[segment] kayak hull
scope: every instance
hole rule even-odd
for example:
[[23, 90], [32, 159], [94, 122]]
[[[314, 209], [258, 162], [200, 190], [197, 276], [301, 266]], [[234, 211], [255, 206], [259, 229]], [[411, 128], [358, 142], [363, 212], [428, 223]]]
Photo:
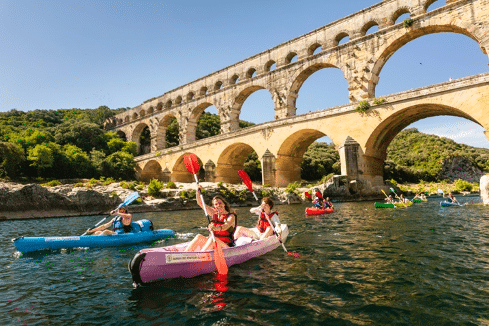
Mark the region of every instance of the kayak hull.
[[[194, 252], [185, 252], [184, 250], [189, 243], [187, 242], [165, 247], [146, 249], [139, 251], [129, 263], [128, 268], [136, 285], [144, 285], [163, 280], [181, 277], [186, 278], [191, 278], [200, 275], [214, 272], [217, 270], [214, 262], [214, 251]], [[239, 238], [235, 247], [223, 248], [222, 250], [228, 267], [238, 264], [253, 258], [258, 257], [275, 249], [281, 245], [276, 236], [273, 235], [265, 239], [239, 245]], [[282, 239], [284, 243], [288, 235], [288, 226], [282, 223]]]
[[445, 201], [441, 201], [440, 204], [441, 207], [458, 207], [462, 206], [461, 204], [450, 202]]
[[410, 206], [414, 203], [413, 202], [401, 203], [395, 203], [393, 204], [391, 203], [375, 202], [374, 205], [375, 208], [388, 208], [405, 207]]
[[414, 203], [419, 203], [426, 202], [429, 200], [414, 199], [411, 201]]
[[160, 230], [138, 232], [136, 233], [128, 233], [113, 235], [104, 235], [70, 236], [48, 237], [22, 237], [12, 240], [17, 250], [22, 253], [45, 250], [50, 250], [85, 247], [107, 247], [134, 244], [145, 242], [149, 242], [175, 236], [175, 231], [168, 229], [158, 229]]
[[305, 214], [308, 215], [314, 215], [329, 214], [333, 212], [333, 208], [329, 208], [323, 209], [311, 207], [307, 207], [305, 210]]

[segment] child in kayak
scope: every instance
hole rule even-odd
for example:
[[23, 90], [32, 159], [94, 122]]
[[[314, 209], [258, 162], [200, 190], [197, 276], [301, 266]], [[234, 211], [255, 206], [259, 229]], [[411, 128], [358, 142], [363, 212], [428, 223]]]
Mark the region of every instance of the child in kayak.
[[[198, 185], [196, 194], [197, 204], [201, 207], [206, 206], [207, 213], [213, 218], [207, 229], [213, 231], [216, 241], [220, 244], [221, 248], [225, 248], [234, 246], [234, 241], [233, 237], [236, 227], [237, 217], [236, 213], [231, 211], [229, 203], [222, 197], [218, 195], [212, 199], [212, 207], [202, 203], [200, 194], [201, 186]], [[211, 236], [207, 237], [199, 234], [189, 243], [185, 251], [195, 251], [200, 247], [202, 251], [210, 250], [214, 248], [214, 243]]]
[[[93, 235], [110, 235], [127, 233], [132, 232], [131, 221], [132, 223], [132, 215], [128, 213], [127, 208], [123, 206], [117, 210], [112, 210], [109, 215], [115, 215], [115, 217], [107, 223], [92, 229], [89, 228], [86, 232], [88, 234], [93, 233]], [[112, 227], [113, 231], [109, 230], [110, 227]]]
[[333, 209], [333, 205], [329, 197], [326, 197], [323, 201], [323, 209], [327, 209], [329, 208]]
[[[242, 236], [245, 236], [256, 240], [260, 240], [272, 235], [274, 228], [278, 235], [279, 239], [282, 232], [277, 212], [271, 212], [274, 205], [273, 201], [268, 197], [264, 197], [260, 206], [250, 209], [250, 212], [259, 215], [255, 228], [259, 231], [257, 232], [242, 226], [238, 226], [234, 235], [234, 238], [237, 239]], [[267, 217], [272, 223], [276, 226], [270, 226]]]

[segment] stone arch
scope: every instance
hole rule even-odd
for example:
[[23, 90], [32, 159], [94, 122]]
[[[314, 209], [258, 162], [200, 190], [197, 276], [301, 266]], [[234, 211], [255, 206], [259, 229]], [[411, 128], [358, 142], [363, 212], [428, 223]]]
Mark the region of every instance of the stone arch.
[[166, 115], [159, 121], [157, 129], [156, 138], [156, 148], [157, 150], [166, 148], [167, 146], [166, 138], [166, 134], [168, 126], [172, 120], [173, 118], [177, 119], [177, 117], [171, 113]]
[[239, 79], [239, 75], [238, 74], [234, 74], [230, 79], [229, 82], [232, 86], [233, 85], [237, 83], [238, 83]]
[[281, 145], [277, 153], [275, 163], [275, 178], [276, 186], [281, 187], [285, 187], [290, 183], [296, 181], [301, 181], [301, 163], [303, 159], [303, 156], [309, 146], [316, 140], [327, 135], [322, 132], [314, 129], [304, 129], [296, 132], [287, 137]]
[[125, 142], [127, 142], [127, 137], [125, 133], [126, 132], [124, 132], [121, 130], [117, 130], [116, 132], [119, 138]]
[[161, 101], [157, 103], [156, 108], [157, 111], [161, 111], [163, 108], [163, 104]]
[[139, 113], [140, 118], [141, 117], [144, 117], [146, 114], [145, 110], [141, 110]]
[[346, 37], [350, 38], [349, 33], [348, 33], [345, 31], [337, 34], [333, 41], [333, 46], [338, 46], [341, 41]]
[[182, 102], [182, 96], [179, 95], [175, 100], [175, 104], [178, 105], [180, 105]]
[[241, 179], [238, 173], [238, 170], [244, 169], [244, 164], [249, 155], [251, 154], [254, 149], [250, 145], [243, 143], [236, 143], [229, 146], [223, 150], [218, 159], [215, 171], [216, 180], [228, 183], [238, 184], [241, 183]]
[[387, 148], [397, 134], [411, 124], [422, 119], [437, 116], [454, 116], [467, 119], [479, 124], [476, 120], [462, 110], [447, 105], [439, 104], [428, 103], [424, 104], [419, 104], [397, 111], [388, 117], [377, 126], [370, 135], [365, 145], [364, 152], [364, 165], [363, 173], [367, 178], [370, 177], [373, 179], [383, 177], [383, 165], [387, 155]]
[[264, 71], [267, 72], [271, 71], [274, 64], [275, 66], [276, 64], [277, 63], [273, 60], [269, 60], [269, 62], [268, 60], [264, 67]]
[[133, 119], [131, 120], [137, 120], [138, 118], [138, 113], [135, 112], [133, 113], [131, 118]]
[[287, 95], [287, 106], [290, 108], [294, 108], [293, 113], [294, 111], [294, 115], [296, 111], [296, 100], [298, 96], [299, 91], [301, 87], [307, 79], [309, 77], [314, 73], [322, 69], [327, 68], [336, 68], [340, 69], [340, 68], [328, 63], [315, 63], [298, 72], [293, 78], [291, 78], [292, 82], [291, 86]]
[[427, 0], [423, 6], [424, 12], [427, 12], [428, 8], [434, 3], [437, 1], [440, 1], [438, 0]]
[[[178, 182], [186, 183], [190, 183], [195, 182], [195, 179], [193, 175], [187, 169], [184, 162], [184, 157], [191, 153], [185, 153], [180, 156], [175, 162], [171, 170], [171, 181]], [[199, 163], [199, 168], [200, 166], [198, 177], [200, 179], [202, 168], [203, 167], [202, 160], [197, 156]]]
[[170, 109], [172, 106], [172, 100], [168, 100], [165, 104], [165, 108], [168, 109]]
[[[210, 102], [205, 102], [201, 103], [192, 110], [191, 111], [189, 115], [186, 123], [185, 134], [186, 143], [188, 143], [196, 140], [196, 129], [198, 121], [200, 117], [206, 109], [214, 104]], [[216, 106], [218, 110], [220, 115], [221, 115], [220, 111], [222, 110]]]
[[297, 52], [293, 51], [289, 52], [285, 58], [285, 64], [290, 64], [295, 57], [299, 57], [298, 56]]
[[138, 154], [142, 152], [141, 145], [141, 141], [140, 139], [143, 132], [145, 128], [146, 128], [150, 129], [150, 133], [151, 135], [151, 127], [147, 124], [143, 122], [140, 122], [134, 129], [131, 136], [131, 142], [132, 142], [136, 143], [137, 147], [137, 152]]
[[370, 28], [371, 28], [375, 26], [379, 26], [379, 23], [374, 20], [371, 20], [362, 27], [360, 31], [360, 36], [365, 36]]
[[[437, 33], [450, 32], [465, 35], [476, 41], [480, 45], [481, 45], [475, 34], [472, 33], [470, 29], [458, 26], [454, 23], [450, 24], [444, 25], [431, 25], [426, 27], [422, 27], [411, 30], [403, 34], [398, 38], [393, 41], [384, 48], [375, 56], [376, 58], [371, 69], [370, 75], [368, 79], [368, 89], [372, 96], [375, 96], [375, 88], [378, 82], [378, 77], [383, 67], [389, 58], [398, 50], [403, 46], [413, 40], [426, 35]], [[485, 49], [481, 46], [481, 50], [485, 53]]]
[[249, 78], [253, 78], [256, 73], [257, 72], [255, 68], [251, 68], [247, 70], [246, 74], [246, 78], [251, 79]]
[[397, 9], [392, 15], [389, 21], [389, 25], [394, 25], [398, 18], [405, 14], [411, 14], [411, 12], [409, 8], [405, 7], [400, 7], [402, 8]]
[[322, 48], [322, 45], [320, 43], [316, 42], [314, 43], [308, 47], [307, 54], [309, 56], [313, 55], [315, 51], [319, 48]]
[[143, 169], [141, 171], [139, 178], [139, 180], [149, 183], [152, 179], [157, 179], [161, 181], [163, 180], [162, 168], [159, 162], [155, 160], [150, 160], [145, 164]]
[[221, 81], [217, 81], [214, 85], [214, 91], [217, 91], [221, 89], [223, 85], [223, 82]]
[[253, 85], [243, 89], [234, 99], [234, 101], [231, 106], [230, 111], [227, 115], [234, 117], [239, 123], [239, 117], [241, 110], [242, 107], [247, 98], [253, 93], [257, 91], [262, 89], [266, 89], [266, 88], [260, 85]]
[[206, 86], [202, 86], [199, 91], [199, 95], [202, 96], [203, 96], [207, 95], [208, 89]]

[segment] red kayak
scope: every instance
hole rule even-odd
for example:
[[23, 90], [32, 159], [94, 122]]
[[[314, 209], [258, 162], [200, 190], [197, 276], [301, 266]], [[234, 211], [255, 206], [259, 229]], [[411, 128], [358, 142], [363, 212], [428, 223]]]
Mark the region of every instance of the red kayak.
[[328, 208], [324, 209], [313, 207], [307, 207], [305, 210], [306, 215], [316, 215], [325, 214], [329, 214], [333, 212], [333, 208]]

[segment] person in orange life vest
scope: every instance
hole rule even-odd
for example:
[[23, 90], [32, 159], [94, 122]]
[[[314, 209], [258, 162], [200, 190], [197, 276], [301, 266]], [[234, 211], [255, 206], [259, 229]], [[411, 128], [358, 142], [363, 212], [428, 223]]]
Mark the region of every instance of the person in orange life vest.
[[[264, 197], [260, 206], [250, 209], [250, 212], [259, 215], [255, 228], [258, 230], [258, 233], [252, 229], [247, 228], [242, 226], [238, 226], [234, 236], [236, 240], [237, 239], [242, 236], [250, 237], [251, 238], [257, 240], [263, 239], [273, 234], [273, 227], [280, 238], [282, 232], [277, 212], [271, 212], [274, 204], [272, 200], [268, 197]], [[271, 226], [266, 218], [267, 215], [270, 220], [275, 226]]]
[[[213, 218], [207, 228], [209, 231], [213, 231], [216, 241], [220, 244], [221, 248], [225, 248], [234, 246], [234, 241], [233, 237], [236, 227], [237, 217], [236, 213], [231, 211], [229, 203], [222, 197], [218, 195], [212, 199], [212, 207], [202, 203], [200, 194], [201, 186], [198, 185], [196, 194], [197, 204], [202, 207], [206, 206], [207, 213]], [[189, 243], [185, 251], [196, 251], [200, 246], [202, 252], [203, 251], [209, 250], [214, 248], [214, 242], [211, 236], [207, 237], [199, 234]]]
[[333, 205], [329, 197], [327, 197], [323, 200], [322, 207], [323, 205], [323, 209], [332, 208], [333, 210]]
[[[127, 212], [127, 207], [122, 207], [117, 210], [112, 210], [109, 215], [115, 215], [115, 217], [107, 223], [99, 226], [95, 228], [87, 230], [87, 234], [93, 233], [93, 235], [110, 235], [128, 233], [132, 231], [131, 223], [132, 221], [132, 215]], [[113, 227], [113, 231], [109, 230], [108, 227]]]

